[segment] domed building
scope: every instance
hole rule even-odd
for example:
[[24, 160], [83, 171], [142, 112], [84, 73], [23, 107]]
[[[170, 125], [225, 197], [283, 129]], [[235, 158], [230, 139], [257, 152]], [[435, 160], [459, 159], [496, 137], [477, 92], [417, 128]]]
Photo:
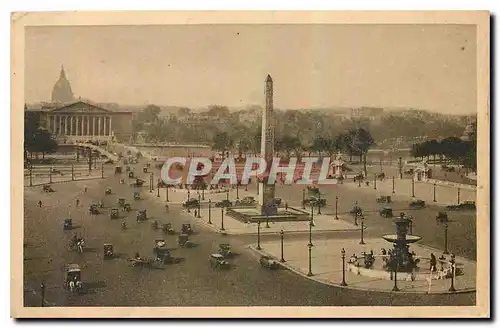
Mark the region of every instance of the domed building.
[[65, 103], [74, 102], [75, 98], [72, 91], [70, 83], [66, 77], [65, 71], [63, 66], [61, 66], [60, 76], [53, 88], [51, 98], [52, 102], [61, 103]]

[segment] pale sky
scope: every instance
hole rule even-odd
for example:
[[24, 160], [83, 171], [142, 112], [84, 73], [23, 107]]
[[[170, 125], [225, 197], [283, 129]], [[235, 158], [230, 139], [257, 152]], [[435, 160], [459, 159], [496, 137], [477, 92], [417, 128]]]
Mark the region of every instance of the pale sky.
[[50, 100], [51, 91], [63, 63], [75, 95], [97, 102], [113, 102], [121, 104], [149, 104], [200, 107], [217, 104], [235, 107], [264, 103], [264, 81], [268, 72], [274, 79], [275, 107], [285, 109], [347, 106], [410, 107], [446, 113], [466, 114], [476, 112], [476, 31], [474, 26], [458, 25], [206, 25], [161, 26], [30, 27], [26, 29], [25, 95], [27, 103]]

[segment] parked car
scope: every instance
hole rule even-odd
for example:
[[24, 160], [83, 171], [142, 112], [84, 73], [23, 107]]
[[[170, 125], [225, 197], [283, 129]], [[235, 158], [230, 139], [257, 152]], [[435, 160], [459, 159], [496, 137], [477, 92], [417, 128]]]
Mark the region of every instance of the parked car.
[[230, 207], [232, 206], [232, 202], [228, 200], [223, 200], [221, 201], [216, 203], [215, 206], [216, 207]]
[[445, 207], [449, 210], [474, 210], [476, 209], [476, 205], [474, 201], [466, 201], [462, 203], [457, 205], [449, 205]]
[[217, 253], [218, 254], [211, 254], [209, 258], [209, 262], [211, 267], [215, 269], [229, 268], [229, 262], [225, 260], [223, 256], [222, 255]]
[[199, 204], [200, 206], [198, 199], [192, 198], [188, 200], [183, 202], [182, 205], [182, 207], [187, 208], [198, 208]]
[[272, 258], [268, 256], [261, 256], [260, 260], [259, 261], [260, 265], [264, 268], [269, 269], [275, 270], [273, 269], [278, 269], [280, 265], [279, 264], [279, 263]]

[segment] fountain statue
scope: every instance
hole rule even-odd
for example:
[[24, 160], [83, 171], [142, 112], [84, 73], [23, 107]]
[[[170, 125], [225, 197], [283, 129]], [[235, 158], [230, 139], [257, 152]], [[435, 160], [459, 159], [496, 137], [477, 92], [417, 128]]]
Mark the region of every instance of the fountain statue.
[[401, 215], [394, 220], [396, 227], [396, 234], [388, 234], [382, 237], [387, 241], [393, 243], [393, 249], [391, 253], [391, 257], [388, 262], [388, 268], [393, 271], [395, 270], [403, 272], [412, 272], [417, 267], [419, 260], [415, 258], [415, 254], [410, 252], [409, 245], [422, 239], [421, 236], [407, 234], [410, 223], [410, 219], [401, 212]]

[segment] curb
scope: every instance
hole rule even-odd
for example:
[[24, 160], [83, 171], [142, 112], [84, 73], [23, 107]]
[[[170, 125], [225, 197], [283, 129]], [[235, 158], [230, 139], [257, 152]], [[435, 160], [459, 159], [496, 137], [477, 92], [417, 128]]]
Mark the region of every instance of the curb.
[[277, 263], [288, 270], [306, 278], [313, 281], [334, 287], [345, 289], [350, 289], [360, 291], [365, 291], [383, 293], [411, 294], [428, 295], [441, 295], [456, 294], [475, 293], [477, 289], [473, 288], [464, 289], [453, 292], [447, 291], [437, 292], [433, 292], [407, 291], [393, 292], [392, 290], [388, 290], [365, 288], [356, 287], [348, 286], [344, 286], [321, 279], [315, 278], [314, 275], [310, 277], [305, 273], [289, 265], [285, 262], [283, 263], [270, 254], [263, 250], [257, 250], [255, 246], [252, 244], [245, 247], [249, 249], [255, 253], [262, 255], [269, 256], [276, 259]]
[[75, 182], [93, 180], [103, 180], [107, 178], [105, 175], [104, 179], [99, 176], [97, 177], [88, 178], [71, 180], [59, 181], [53, 181], [52, 183], [48, 182], [44, 183], [34, 184], [30, 187], [29, 185], [25, 186], [27, 188], [31, 188], [46, 185], [60, 184], [62, 183]]

